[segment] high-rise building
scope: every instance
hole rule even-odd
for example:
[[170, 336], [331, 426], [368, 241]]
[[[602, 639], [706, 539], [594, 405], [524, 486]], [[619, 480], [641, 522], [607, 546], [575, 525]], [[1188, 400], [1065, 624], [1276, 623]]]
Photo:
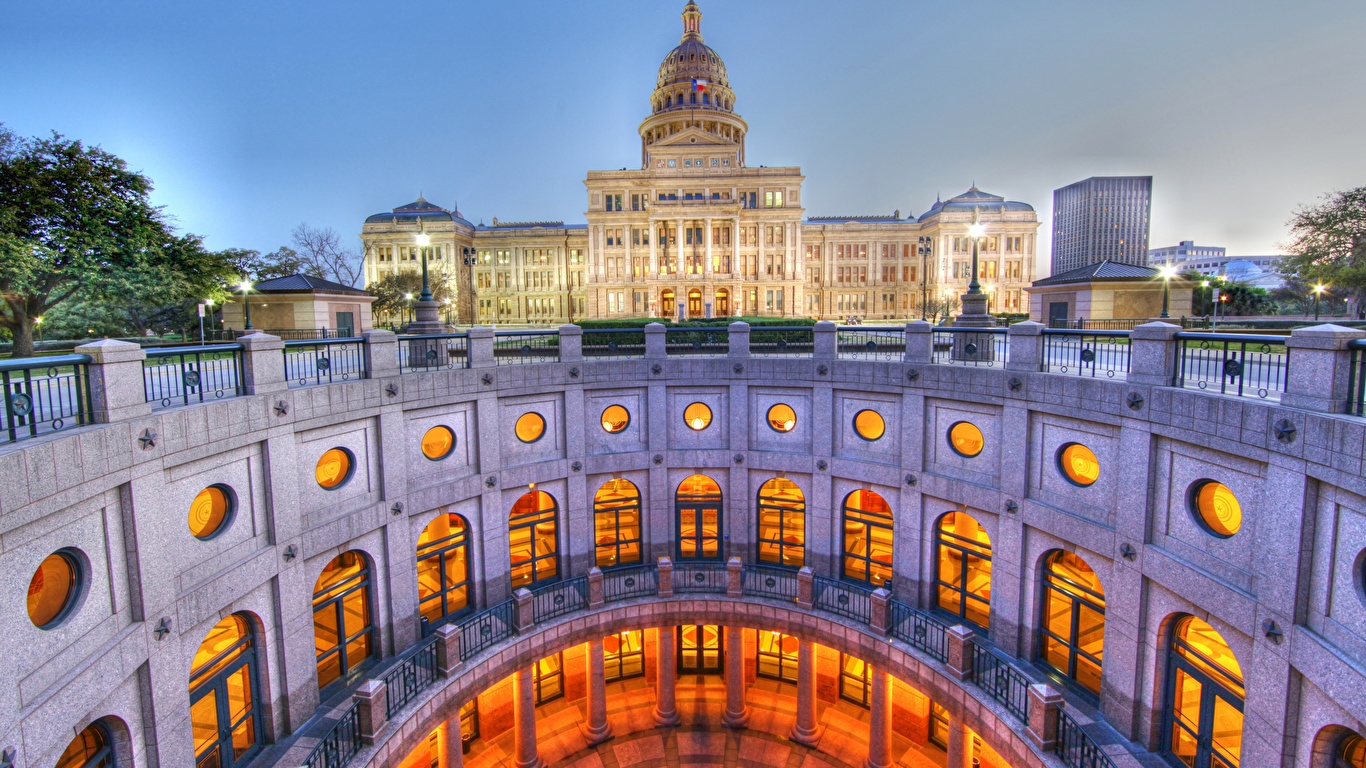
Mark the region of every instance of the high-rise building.
[[1135, 177], [1092, 177], [1054, 191], [1051, 273], [1057, 274], [1104, 260], [1141, 266], [1147, 265], [1152, 184], [1152, 176]]

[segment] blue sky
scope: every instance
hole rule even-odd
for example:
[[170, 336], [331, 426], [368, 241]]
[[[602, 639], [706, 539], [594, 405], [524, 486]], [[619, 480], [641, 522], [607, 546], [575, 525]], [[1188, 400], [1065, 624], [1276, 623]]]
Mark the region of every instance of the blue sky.
[[[302, 220], [355, 236], [364, 217], [423, 195], [478, 220], [583, 219], [585, 171], [639, 166], [638, 135], [659, 62], [679, 40], [683, 0], [437, 2], [418, 5], [359, 2], [151, 2], [144, 0], [0, 0], [0, 122], [26, 136], [55, 130], [113, 150], [155, 181], [155, 201], [212, 247], [276, 248]], [[1048, 241], [1052, 189], [1091, 175], [1154, 175], [1153, 245], [1188, 239], [1227, 246], [1236, 254], [1274, 253], [1292, 209], [1329, 191], [1366, 185], [1366, 4], [1357, 0], [1232, 0], [874, 2], [870, 0], [702, 0], [704, 38], [726, 60], [740, 113], [750, 124], [748, 159], [753, 164], [803, 166], [809, 214], [923, 212], [939, 193], [949, 197], [972, 185], [1035, 205]]]

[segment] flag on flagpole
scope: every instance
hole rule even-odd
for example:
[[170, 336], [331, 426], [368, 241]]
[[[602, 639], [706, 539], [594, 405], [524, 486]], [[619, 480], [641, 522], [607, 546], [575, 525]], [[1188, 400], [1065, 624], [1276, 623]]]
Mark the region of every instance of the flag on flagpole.
[[705, 79], [695, 79], [692, 80], [693, 88], [695, 92], [703, 92], [707, 89], [708, 81]]

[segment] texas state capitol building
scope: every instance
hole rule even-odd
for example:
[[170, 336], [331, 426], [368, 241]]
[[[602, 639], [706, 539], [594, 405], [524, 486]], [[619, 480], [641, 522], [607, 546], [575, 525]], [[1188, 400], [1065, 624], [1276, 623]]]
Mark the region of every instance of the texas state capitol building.
[[[641, 169], [588, 172], [586, 225], [543, 222], [473, 224], [458, 212], [421, 200], [367, 218], [362, 231], [366, 284], [398, 271], [418, 270], [420, 251], [414, 241], [419, 229], [431, 236], [428, 267], [445, 271], [455, 284], [459, 322], [557, 324], [589, 318], [775, 316], [839, 319], [920, 317], [923, 301], [953, 298], [965, 292], [970, 276], [971, 241], [967, 229], [977, 214], [986, 227], [978, 274], [995, 313], [1026, 311], [1021, 289], [1033, 280], [1038, 220], [1033, 207], [972, 188], [920, 215], [805, 217], [801, 168], [753, 166], [746, 155], [747, 122], [735, 111], [736, 98], [723, 59], [702, 41], [700, 9], [690, 2], [683, 13], [684, 37], [660, 65], [648, 116], [640, 125]], [[477, 252], [477, 266], [467, 267], [462, 256], [469, 247]], [[920, 255], [921, 238], [928, 238], [929, 257]]]

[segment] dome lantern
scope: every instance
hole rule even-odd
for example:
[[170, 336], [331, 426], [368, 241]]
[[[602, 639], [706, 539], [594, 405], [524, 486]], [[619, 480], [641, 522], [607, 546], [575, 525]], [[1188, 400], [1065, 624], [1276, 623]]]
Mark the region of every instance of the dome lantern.
[[700, 24], [702, 18], [702, 14], [695, 2], [689, 1], [685, 7], [682, 17], [684, 24], [684, 34], [682, 40], [694, 40], [701, 41]]

